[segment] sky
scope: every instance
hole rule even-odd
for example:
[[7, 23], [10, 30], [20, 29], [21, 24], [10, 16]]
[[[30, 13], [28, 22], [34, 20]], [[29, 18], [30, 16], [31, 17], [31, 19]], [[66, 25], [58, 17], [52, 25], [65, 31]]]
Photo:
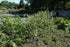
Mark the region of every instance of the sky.
[[[8, 0], [6, 1], [18, 3], [21, 1], [19, 0]], [[0, 0], [0, 4], [1, 2], [2, 1], [4, 0]]]

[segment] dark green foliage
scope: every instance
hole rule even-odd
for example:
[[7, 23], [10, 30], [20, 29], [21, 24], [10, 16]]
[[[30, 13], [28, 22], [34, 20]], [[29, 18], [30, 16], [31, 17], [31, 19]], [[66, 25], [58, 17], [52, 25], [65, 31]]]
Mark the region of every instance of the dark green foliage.
[[3, 6], [15, 6], [17, 4], [14, 2], [2, 1], [1, 4]]
[[66, 9], [70, 9], [70, 1], [66, 3]]
[[64, 18], [60, 17], [56, 17], [55, 19], [55, 23], [58, 23], [56, 24], [63, 22], [64, 20]]
[[68, 28], [66, 27], [70, 27], [70, 20], [66, 20], [68, 19], [65, 20], [58, 24], [58, 28], [63, 29]]
[[57, 36], [54, 35], [53, 38], [54, 43], [55, 42], [59, 40], [57, 37]]
[[58, 29], [63, 29], [64, 30], [66, 26], [64, 23], [59, 23], [58, 25]]
[[56, 10], [61, 9], [59, 10], [69, 9], [70, 7], [69, 6], [69, 2], [70, 0], [46, 0], [48, 1], [44, 0], [25, 0], [29, 2], [27, 3], [30, 3], [31, 8], [34, 9], [39, 9], [37, 10], [41, 9], [45, 9], [49, 8], [49, 10], [58, 9]]
[[56, 17], [55, 22], [56, 25], [57, 23], [58, 29], [65, 29], [66, 25], [65, 27], [64, 20], [64, 18], [58, 17]]
[[47, 40], [44, 40], [44, 42], [47, 46], [51, 41], [49, 39], [45, 39]]
[[19, 8], [23, 8], [24, 7], [24, 3], [23, 0], [20, 0]]

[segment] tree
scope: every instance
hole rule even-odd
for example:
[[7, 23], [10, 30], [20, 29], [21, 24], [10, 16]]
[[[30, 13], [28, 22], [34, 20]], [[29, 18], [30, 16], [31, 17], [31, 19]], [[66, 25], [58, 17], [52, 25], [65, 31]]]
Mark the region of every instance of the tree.
[[20, 0], [19, 8], [23, 8], [24, 7], [24, 3], [23, 0]]
[[2, 0], [1, 5], [6, 6], [4, 5], [8, 5], [8, 1], [3, 1]]
[[[40, 9], [40, 8], [44, 8], [45, 7], [46, 10], [48, 7], [49, 9], [54, 9], [56, 7], [56, 9], [59, 9], [59, 7], [62, 8], [63, 7], [63, 9], [65, 9], [66, 2], [70, 1], [70, 0], [25, 0], [28, 1], [28, 3], [30, 3], [31, 6], [31, 8], [37, 9], [36, 8]], [[63, 5], [60, 7], [60, 5]], [[62, 4], [61, 2], [63, 2]], [[59, 4], [61, 4], [59, 5]]]
[[55, 1], [51, 0], [25, 0], [30, 2], [27, 3], [30, 3], [32, 9], [33, 8], [39, 8], [37, 9], [41, 8], [45, 8], [45, 9], [53, 7], [54, 3], [53, 5], [51, 4]]
[[15, 6], [17, 4], [14, 2], [8, 2], [8, 6]]
[[70, 9], [70, 1], [68, 2], [67, 2], [65, 7], [67, 8], [65, 9]]
[[5, 0], [1, 2], [1, 5], [4, 6], [15, 6], [16, 3], [14, 2], [9, 2], [6, 0]]

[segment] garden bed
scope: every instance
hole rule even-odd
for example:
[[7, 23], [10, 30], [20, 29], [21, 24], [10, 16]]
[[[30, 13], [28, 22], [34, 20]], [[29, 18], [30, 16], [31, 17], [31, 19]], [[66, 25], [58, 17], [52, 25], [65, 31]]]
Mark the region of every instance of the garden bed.
[[24, 23], [24, 19], [22, 21], [22, 18], [18, 16], [12, 19], [10, 18], [12, 17], [7, 16], [9, 17], [1, 17], [0, 16], [1, 20], [0, 22], [3, 24], [0, 24], [0, 47], [70, 47], [70, 29], [69, 31], [70, 27], [70, 21], [69, 23], [70, 20], [66, 18], [65, 19], [58, 17], [57, 16], [53, 22], [53, 18], [54, 19], [51, 14], [51, 13], [48, 12], [47, 15], [45, 10], [45, 12], [41, 11], [43, 12], [39, 12], [36, 14], [33, 15], [35, 16], [29, 16], [32, 18], [25, 20], [25, 21], [29, 21], [26, 23]]

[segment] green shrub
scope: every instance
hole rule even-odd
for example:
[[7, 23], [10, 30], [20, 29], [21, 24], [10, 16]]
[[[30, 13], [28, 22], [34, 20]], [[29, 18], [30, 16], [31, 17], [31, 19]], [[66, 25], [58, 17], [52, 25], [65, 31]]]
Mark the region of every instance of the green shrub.
[[8, 9], [3, 7], [0, 7], [1, 9], [0, 10], [0, 14], [8, 14]]
[[70, 27], [66, 27], [65, 30], [66, 35], [64, 36], [70, 38]]
[[59, 23], [58, 25], [58, 29], [62, 29], [65, 30], [66, 25], [63, 23]]
[[60, 17], [56, 17], [55, 22], [56, 23], [58, 24], [64, 21], [64, 18]]
[[64, 47], [59, 40], [58, 42], [57, 40], [56, 45], [55, 47]]
[[24, 13], [30, 14], [32, 12], [29, 10], [18, 10], [18, 14], [26, 14]]
[[54, 28], [54, 24], [53, 19], [51, 16], [51, 13], [46, 14], [46, 10], [45, 12], [40, 12], [31, 17], [30, 21], [29, 19], [30, 23], [27, 23], [26, 27], [27, 25], [26, 29], [27, 27], [29, 31], [30, 30], [31, 32], [35, 32], [33, 33], [37, 35], [35, 36], [43, 36], [43, 34], [46, 35], [53, 32]]
[[53, 39], [54, 42], [58, 41], [57, 35], [56, 37], [54, 34]]
[[[8, 16], [8, 17], [0, 17], [1, 18], [1, 21], [0, 22], [2, 23], [0, 24], [0, 31], [2, 31], [1, 34], [6, 34], [4, 36], [5, 36], [4, 39], [1, 37], [2, 39], [0, 39], [1, 43], [2, 43], [2, 45], [1, 45], [3, 47], [3, 43], [2, 43], [3, 40], [4, 42], [7, 42], [7, 40], [10, 41], [10, 43], [14, 43], [14, 44], [12, 44], [12, 46], [21, 44], [21, 42], [24, 42], [26, 39], [33, 39], [34, 37], [43, 37], [43, 35], [48, 35], [48, 34], [51, 34], [54, 31], [54, 22], [53, 22], [53, 18], [51, 17], [52, 16], [51, 13], [45, 11], [45, 12], [39, 12], [36, 14], [35, 15], [28, 19], [28, 22], [24, 23], [24, 20], [22, 20], [22, 18], [19, 17], [12, 18]], [[7, 45], [7, 43], [4, 44]], [[8, 45], [10, 45], [9, 43]], [[3, 36], [3, 35], [2, 35]], [[1, 41], [2, 40], [2, 41]], [[12, 41], [12, 42], [11, 41]], [[49, 42], [48, 42], [49, 43]]]
[[[12, 18], [11, 20], [11, 17], [8, 17], [4, 18], [0, 18], [3, 20], [0, 22], [4, 24], [1, 25], [2, 27], [1, 31], [2, 30], [3, 30], [7, 33], [15, 33], [15, 31], [18, 32], [20, 31], [22, 27], [21, 27], [23, 24], [23, 22], [20, 17], [16, 18]], [[19, 28], [20, 26], [20, 30]], [[18, 18], [19, 18], [19, 19], [18, 20]]]
[[65, 22], [64, 22], [67, 27], [70, 27], [70, 20], [67, 20], [66, 18]]
[[66, 27], [70, 27], [70, 20], [65, 19], [65, 20], [62, 18], [56, 18], [55, 24], [56, 22], [57, 24], [59, 29], [65, 29]]
[[[1, 32], [0, 30], [1, 34], [2, 38], [1, 36], [2, 39], [1, 38], [0, 40], [2, 40], [1, 42], [2, 46], [1, 44], [0, 46], [3, 47], [3, 45], [7, 45], [4, 47], [9, 46], [10, 47], [11, 45], [10, 44], [13, 43], [12, 46], [16, 47], [13, 45], [17, 45], [24, 41], [25, 37], [24, 32], [22, 35], [24, 24], [23, 26], [23, 22], [20, 17], [12, 18], [8, 16], [9, 17], [1, 17], [1, 23], [3, 24], [0, 24], [0, 28]], [[3, 41], [7, 43], [4, 44], [2, 43]], [[11, 43], [9, 44], [10, 43], [6, 41], [11, 41], [13, 42], [9, 42]], [[23, 41], [22, 42], [22, 40], [23, 40]]]
[[47, 40], [44, 40], [44, 42], [46, 45], [50, 44], [51, 41], [49, 39], [45, 39]]
[[57, 24], [58, 29], [64, 29], [65, 27], [64, 23], [62, 22], [64, 22], [64, 18], [60, 17], [56, 17], [55, 20], [55, 24]]

